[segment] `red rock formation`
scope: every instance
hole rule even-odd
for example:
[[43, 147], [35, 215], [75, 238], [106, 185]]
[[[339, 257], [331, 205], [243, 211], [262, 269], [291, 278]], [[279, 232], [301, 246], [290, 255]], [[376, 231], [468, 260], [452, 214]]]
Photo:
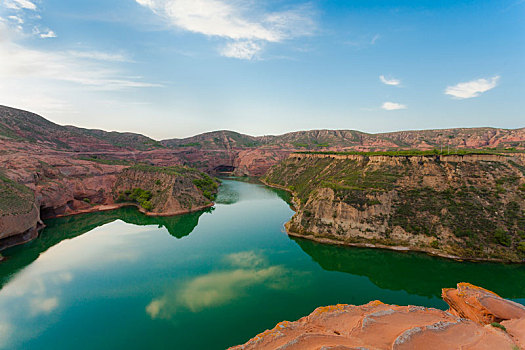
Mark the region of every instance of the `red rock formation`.
[[517, 344], [525, 349], [525, 306], [503, 298], [492, 292], [480, 287], [467, 283], [458, 283], [457, 289], [449, 288], [442, 289], [442, 297], [450, 306], [449, 312], [454, 315], [472, 320], [482, 325], [490, 324], [495, 322], [500, 323], [507, 329], [508, 334], [512, 336]]
[[[373, 301], [365, 305], [358, 306], [341, 304], [318, 308], [309, 315], [294, 322], [285, 321], [251, 339], [247, 343], [231, 348], [231, 350], [270, 349], [389, 349], [510, 349], [523, 348], [523, 338], [525, 319], [525, 307], [499, 297], [494, 293], [466, 283], [459, 283], [457, 289], [443, 289], [444, 298], [455, 312], [447, 312], [435, 309], [413, 306], [400, 306], [384, 304], [378, 301]], [[504, 324], [506, 331], [485, 322], [503, 317], [513, 317]], [[489, 313], [496, 318], [487, 317]]]

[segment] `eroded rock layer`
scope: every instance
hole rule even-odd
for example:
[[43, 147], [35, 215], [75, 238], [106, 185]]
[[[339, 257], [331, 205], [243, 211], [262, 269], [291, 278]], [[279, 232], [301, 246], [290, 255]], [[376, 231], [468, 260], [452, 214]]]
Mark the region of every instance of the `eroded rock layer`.
[[[443, 293], [447, 302], [454, 300], [450, 312], [425, 307], [388, 305], [376, 300], [360, 306], [342, 304], [318, 308], [309, 315], [294, 322], [285, 321], [251, 339], [247, 343], [231, 348], [232, 350], [295, 349], [375, 349], [488, 349], [523, 349], [523, 329], [519, 328], [523, 324], [525, 308], [521, 305], [499, 297], [493, 293], [465, 283], [459, 283], [457, 289], [445, 289]], [[499, 324], [490, 324], [485, 316], [504, 313], [509, 318], [508, 309], [513, 310], [512, 318]], [[481, 304], [487, 302], [487, 298], [498, 301], [488, 309], [472, 308], [465, 302], [469, 300]], [[474, 318], [465, 318], [465, 314]]]
[[315, 154], [293, 154], [286, 160], [271, 169], [265, 177], [267, 183], [289, 190], [295, 194], [296, 213], [287, 225], [289, 234], [308, 238], [327, 243], [382, 247], [401, 250], [418, 250], [447, 257], [522, 262], [525, 258], [525, 159], [522, 154], [488, 154], [411, 156]]

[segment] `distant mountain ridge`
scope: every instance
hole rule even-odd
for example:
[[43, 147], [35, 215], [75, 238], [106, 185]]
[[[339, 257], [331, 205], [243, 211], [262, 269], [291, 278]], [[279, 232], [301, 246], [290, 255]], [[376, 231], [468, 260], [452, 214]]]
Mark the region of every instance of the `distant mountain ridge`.
[[5, 106], [0, 106], [0, 138], [16, 141], [38, 142], [62, 149], [81, 151], [100, 150], [151, 150], [165, 147], [175, 149], [187, 148], [196, 149], [217, 149], [222, 150], [250, 148], [277, 148], [295, 150], [307, 149], [312, 150], [358, 150], [369, 151], [408, 148], [427, 149], [444, 147], [459, 148], [477, 148], [490, 147], [506, 148], [510, 147], [525, 149], [525, 128], [515, 129], [506, 129], [486, 127], [402, 131], [372, 134], [354, 130], [314, 130], [290, 132], [280, 135], [253, 136], [227, 130], [212, 131], [185, 138], [175, 138], [158, 141], [138, 133], [109, 131], [58, 125], [34, 113]]

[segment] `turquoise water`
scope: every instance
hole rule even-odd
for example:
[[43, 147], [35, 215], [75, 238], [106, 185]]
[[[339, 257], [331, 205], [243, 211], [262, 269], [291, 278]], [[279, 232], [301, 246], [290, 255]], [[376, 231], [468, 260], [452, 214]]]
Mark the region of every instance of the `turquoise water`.
[[376, 299], [395, 304], [411, 304], [447, 308], [440, 298], [441, 287], [454, 287], [457, 282], [466, 281], [480, 285], [525, 304], [525, 265], [459, 263], [420, 254], [328, 246], [304, 240], [290, 239], [283, 231], [283, 224], [294, 214], [285, 201], [286, 194], [261, 185], [224, 180], [214, 210], [169, 218], [149, 218], [132, 208], [51, 220], [39, 238], [33, 242], [4, 251], [7, 261], [0, 264], [0, 349], [221, 349], [247, 341], [251, 337], [283, 320], [295, 320], [309, 313], [317, 306], [339, 303], [361, 304]]

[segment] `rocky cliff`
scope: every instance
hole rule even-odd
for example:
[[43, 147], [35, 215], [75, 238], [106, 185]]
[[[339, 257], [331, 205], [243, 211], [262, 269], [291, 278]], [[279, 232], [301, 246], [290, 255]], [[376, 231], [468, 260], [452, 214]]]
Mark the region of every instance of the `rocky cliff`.
[[38, 234], [37, 230], [41, 224], [39, 209], [36, 202], [35, 194], [31, 189], [12, 180], [0, 173], [0, 248], [10, 246], [33, 239]]
[[[208, 175], [193, 169], [180, 166], [164, 167], [155, 167], [142, 165], [125, 169], [118, 176], [113, 191], [114, 199], [118, 202], [136, 203], [141, 211], [149, 215], [168, 216], [200, 210], [211, 206], [216, 195], [219, 183]], [[138, 195], [132, 198], [134, 190]], [[141, 202], [140, 195], [144, 196]]]
[[[0, 105], [0, 168], [7, 178], [29, 188], [34, 195], [34, 199], [27, 198], [27, 205], [38, 208], [21, 216], [3, 215], [0, 220], [1, 235], [8, 236], [13, 231], [34, 235], [34, 228], [38, 226], [40, 215], [43, 219], [81, 212], [115, 208], [121, 204], [114, 204], [114, 187], [123, 169], [137, 164], [166, 167], [186, 165], [211, 174], [226, 172], [237, 175], [260, 176], [295, 150], [386, 150], [405, 148], [457, 148], [480, 147], [514, 148], [521, 149], [525, 148], [525, 129], [512, 130], [488, 128], [412, 131], [384, 134], [369, 134], [351, 130], [318, 130], [294, 132], [277, 136], [265, 136], [255, 137], [229, 131], [217, 131], [194, 136], [189, 138], [156, 141], [143, 135], [133, 133], [111, 132], [58, 125], [36, 114]], [[169, 212], [177, 212], [186, 204], [173, 202], [164, 208]], [[152, 192], [160, 189], [153, 185]], [[157, 210], [164, 211], [157, 203]], [[27, 231], [28, 226], [34, 227]]]
[[[80, 213], [113, 209], [127, 205], [137, 205], [145, 213], [151, 215], [175, 215], [200, 209], [209, 206], [217, 189], [217, 183], [206, 174], [182, 166], [162, 167], [143, 165], [139, 167], [119, 162], [110, 162], [80, 159], [64, 154], [31, 154], [23, 152], [0, 154], [0, 162], [3, 166], [5, 174], [0, 180], [0, 197], [2, 205], [2, 211], [0, 219], [0, 250], [13, 245], [23, 243], [36, 237], [42, 224], [41, 220]], [[117, 202], [118, 192], [136, 188], [151, 192], [151, 207], [144, 208], [134, 200]]]
[[525, 306], [502, 298], [494, 293], [467, 283], [459, 283], [456, 289], [443, 289], [442, 296], [451, 307], [447, 312], [435, 309], [413, 306], [401, 306], [384, 304], [379, 301], [373, 301], [365, 305], [358, 306], [342, 304], [318, 308], [309, 315], [294, 322], [283, 321], [274, 328], [261, 333], [244, 344], [231, 348], [232, 350], [267, 349], [349, 349], [475, 349], [480, 350], [505, 349], [512, 350], [525, 349]]
[[295, 154], [271, 169], [265, 177], [266, 182], [294, 192], [297, 212], [287, 225], [289, 234], [308, 238], [327, 243], [367, 246], [404, 250], [418, 250], [453, 258], [480, 259], [522, 262], [525, 258], [525, 160], [522, 154], [402, 155]]

